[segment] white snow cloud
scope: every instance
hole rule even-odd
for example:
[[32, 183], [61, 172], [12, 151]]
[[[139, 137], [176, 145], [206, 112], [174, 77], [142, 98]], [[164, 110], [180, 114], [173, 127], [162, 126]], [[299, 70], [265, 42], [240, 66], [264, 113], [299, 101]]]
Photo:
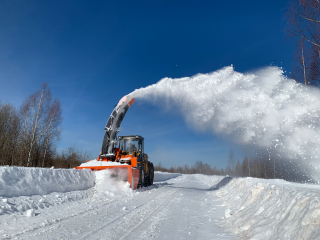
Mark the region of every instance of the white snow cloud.
[[138, 89], [131, 93], [129, 97], [139, 98], [163, 104], [173, 111], [179, 111], [188, 123], [197, 130], [210, 132], [228, 137], [232, 141], [260, 152], [269, 153], [273, 156], [289, 159], [301, 165], [308, 169], [310, 177], [318, 181], [320, 180], [320, 174], [315, 172], [320, 152], [319, 118], [320, 114], [319, 104], [320, 100], [320, 90], [301, 85], [283, 75], [282, 69], [275, 67], [268, 67], [255, 72], [245, 74], [234, 71], [233, 67], [226, 67], [220, 70], [206, 74], [198, 74], [194, 76], [175, 79], [165, 78], [154, 84], [144, 88]]

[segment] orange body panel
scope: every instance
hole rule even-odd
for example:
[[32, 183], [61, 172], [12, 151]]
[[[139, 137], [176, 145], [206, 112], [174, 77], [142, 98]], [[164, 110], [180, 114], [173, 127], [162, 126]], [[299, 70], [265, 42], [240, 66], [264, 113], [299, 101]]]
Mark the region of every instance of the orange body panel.
[[129, 103], [129, 106], [131, 106], [135, 101], [133, 97]]
[[131, 163], [132, 167], [137, 167], [137, 157], [132, 157], [131, 159]]

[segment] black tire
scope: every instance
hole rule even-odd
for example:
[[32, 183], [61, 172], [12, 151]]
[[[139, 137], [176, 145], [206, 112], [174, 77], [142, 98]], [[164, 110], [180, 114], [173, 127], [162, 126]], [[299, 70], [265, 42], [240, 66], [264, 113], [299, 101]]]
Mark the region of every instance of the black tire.
[[145, 186], [149, 186], [153, 184], [152, 183], [151, 180], [152, 182], [151, 175], [151, 165], [152, 164], [148, 163], [148, 175], [145, 176]]
[[150, 177], [150, 185], [153, 185], [154, 177], [154, 168], [152, 162], [150, 165], [150, 171], [149, 169], [150, 173], [149, 175]]
[[138, 164], [138, 165], [137, 169], [138, 168], [140, 173], [139, 180], [137, 188], [141, 188], [145, 186], [145, 174], [143, 166], [143, 164]]

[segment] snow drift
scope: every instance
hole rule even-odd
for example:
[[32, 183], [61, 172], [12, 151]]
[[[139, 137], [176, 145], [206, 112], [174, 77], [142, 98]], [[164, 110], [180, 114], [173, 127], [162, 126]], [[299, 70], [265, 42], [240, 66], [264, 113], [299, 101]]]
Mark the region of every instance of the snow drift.
[[42, 195], [54, 192], [61, 192], [61, 193], [73, 191], [85, 190], [94, 186], [95, 182], [95, 174], [90, 170], [62, 169], [31, 168], [17, 167], [0, 167], [0, 196], [5, 197], [14, 197], [21, 196]]
[[225, 215], [221, 225], [231, 232], [239, 235], [245, 239], [254, 239], [258, 240], [271, 239], [319, 239], [320, 233], [320, 186], [316, 185], [292, 183], [277, 179], [268, 179], [268, 180], [252, 178], [236, 178], [216, 176], [198, 176], [202, 181], [206, 181], [209, 186], [217, 178], [221, 181], [213, 187], [211, 194], [220, 198], [226, 208]]
[[244, 74], [234, 71], [233, 67], [226, 67], [220, 70], [206, 74], [198, 74], [194, 76], [175, 79], [165, 78], [154, 84], [144, 88], [138, 89], [131, 93], [129, 97], [145, 99], [151, 101], [157, 101], [166, 103], [167, 107], [181, 112], [187, 122], [197, 130], [207, 131], [227, 137], [232, 141], [252, 149], [255, 156], [266, 156], [270, 154], [272, 159], [285, 159], [294, 162], [296, 167], [290, 171], [300, 171], [299, 175], [304, 175], [308, 169], [308, 177], [320, 182], [319, 166], [320, 140], [319, 122], [320, 110], [320, 90], [299, 84], [283, 75], [282, 69], [275, 67], [270, 67], [251, 73]]

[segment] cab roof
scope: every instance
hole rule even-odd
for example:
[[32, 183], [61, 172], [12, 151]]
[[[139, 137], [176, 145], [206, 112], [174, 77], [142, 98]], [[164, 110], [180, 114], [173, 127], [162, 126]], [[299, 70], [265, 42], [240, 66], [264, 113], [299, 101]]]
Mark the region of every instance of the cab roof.
[[142, 136], [138, 135], [129, 135], [125, 136], [118, 136], [119, 141], [120, 140], [125, 139], [131, 139], [138, 140], [139, 139], [144, 140], [144, 138]]

